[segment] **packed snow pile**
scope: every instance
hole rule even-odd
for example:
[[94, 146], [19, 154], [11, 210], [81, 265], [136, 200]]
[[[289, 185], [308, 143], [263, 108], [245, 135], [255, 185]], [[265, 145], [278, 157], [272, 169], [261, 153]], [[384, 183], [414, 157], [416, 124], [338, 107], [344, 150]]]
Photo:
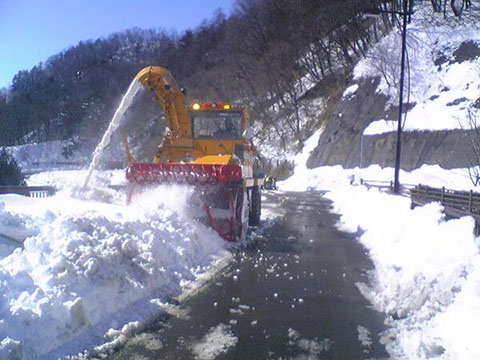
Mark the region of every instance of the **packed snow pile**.
[[[375, 166], [364, 169], [343, 169], [340, 165], [306, 169], [305, 160], [311, 151], [310, 140], [315, 143], [317, 139], [311, 138], [303, 152], [295, 157], [296, 166], [294, 176], [279, 184], [281, 189], [295, 191], [316, 190], [328, 190], [326, 196], [333, 201], [333, 211], [341, 215], [337, 226], [343, 231], [358, 233], [358, 240], [365, 246], [375, 266], [371, 284], [358, 284], [361, 291], [378, 310], [385, 313], [390, 328], [383, 336], [383, 341], [393, 359], [480, 359], [480, 348], [476, 336], [480, 331], [480, 268], [479, 239], [474, 236], [474, 220], [470, 217], [446, 220], [440, 204], [434, 203], [410, 209], [410, 198], [392, 195], [375, 188], [370, 189], [360, 185], [360, 179], [391, 181], [393, 177], [394, 169]], [[421, 183], [439, 187], [444, 186], [455, 189], [473, 189], [466, 170], [445, 170], [437, 166], [424, 166], [410, 173], [402, 171], [400, 178], [403, 183]]]
[[[108, 196], [108, 202], [94, 201], [99, 199], [98, 192], [89, 192], [80, 199], [73, 196], [74, 191], [62, 191], [52, 198], [42, 199], [30, 199], [14, 195], [0, 195], [0, 236], [13, 237], [23, 242], [24, 249], [17, 248], [11, 254], [0, 259], [0, 359], [49, 359], [80, 352], [87, 348], [115, 340], [140, 327], [160, 314], [166, 302], [189, 288], [200, 274], [204, 274], [224, 255], [225, 243], [214, 231], [186, 216], [185, 208], [188, 191], [182, 188], [160, 188], [138, 197], [133, 205], [126, 207], [120, 197]], [[59, 172], [55, 184], [65, 173]], [[77, 181], [82, 182], [84, 177], [77, 176]]]
[[0, 236], [5, 239], [12, 241], [17, 245], [22, 242], [26, 238], [33, 235], [38, 232], [38, 227], [35, 223], [30, 217], [19, 214], [12, 214], [5, 210], [5, 204], [0, 200]]
[[[480, 36], [477, 18], [471, 18], [467, 14], [453, 26], [443, 19], [434, 19], [443, 15], [439, 14], [431, 15], [431, 4], [425, 4], [425, 9], [419, 4], [408, 28], [407, 42], [408, 46], [408, 57], [406, 77], [406, 95], [404, 101], [414, 105], [407, 113], [404, 130], [443, 130], [468, 128], [469, 111], [476, 110], [476, 103], [479, 98], [480, 78]], [[354, 70], [354, 79], [377, 76], [381, 78], [377, 91], [390, 97], [389, 105], [398, 105], [398, 95], [400, 58], [401, 40], [400, 32], [395, 30], [380, 40], [368, 53], [365, 59], [361, 60]], [[372, 135], [395, 131], [397, 118], [374, 121], [364, 131], [364, 135]], [[355, 96], [357, 88], [351, 87], [344, 93], [344, 97]]]

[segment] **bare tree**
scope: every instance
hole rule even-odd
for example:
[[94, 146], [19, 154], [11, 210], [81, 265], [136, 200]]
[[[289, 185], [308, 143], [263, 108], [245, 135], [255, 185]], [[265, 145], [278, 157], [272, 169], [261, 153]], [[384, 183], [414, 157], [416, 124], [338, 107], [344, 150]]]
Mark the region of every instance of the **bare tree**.
[[469, 177], [474, 186], [480, 185], [480, 119], [476, 110], [469, 109], [465, 122], [460, 124], [463, 129], [468, 130], [469, 134], [469, 137], [471, 153], [470, 155], [471, 161], [470, 167], [467, 169]]
[[467, 2], [464, 0], [451, 0], [451, 7], [453, 12], [455, 16], [461, 16], [465, 7]]

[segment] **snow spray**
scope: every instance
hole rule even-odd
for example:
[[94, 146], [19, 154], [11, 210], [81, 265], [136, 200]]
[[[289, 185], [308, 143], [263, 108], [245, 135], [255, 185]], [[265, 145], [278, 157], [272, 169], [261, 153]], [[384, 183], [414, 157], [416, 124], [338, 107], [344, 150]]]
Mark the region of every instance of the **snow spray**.
[[124, 95], [119, 106], [116, 111], [110, 123], [108, 128], [104, 134], [102, 139], [94, 151], [92, 160], [89, 166], [88, 173], [85, 180], [82, 190], [85, 190], [87, 186], [94, 171], [98, 165], [102, 154], [104, 149], [110, 142], [113, 133], [118, 127], [123, 116], [128, 108], [132, 102], [135, 96], [142, 87], [142, 84], [135, 78], [131, 83], [127, 91]]

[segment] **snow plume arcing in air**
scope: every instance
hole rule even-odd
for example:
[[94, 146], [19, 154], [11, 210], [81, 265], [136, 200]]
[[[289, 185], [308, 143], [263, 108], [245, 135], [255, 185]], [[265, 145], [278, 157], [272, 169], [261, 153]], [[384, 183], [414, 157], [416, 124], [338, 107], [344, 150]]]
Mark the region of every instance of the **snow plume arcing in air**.
[[104, 134], [100, 142], [95, 149], [93, 154], [93, 158], [90, 164], [86, 178], [83, 187], [84, 190], [87, 187], [93, 172], [97, 167], [100, 161], [100, 158], [105, 148], [109, 143], [112, 136], [114, 132], [118, 127], [123, 116], [128, 109], [138, 91], [142, 88], [142, 84], [135, 78], [131, 83], [127, 91], [123, 97], [120, 104], [115, 113], [110, 123], [108, 128]]
[[211, 269], [214, 264], [225, 256], [225, 243], [214, 231], [186, 216], [183, 211], [188, 197], [183, 190], [166, 189], [156, 189], [138, 196], [130, 207], [75, 199], [64, 193], [48, 199], [31, 199], [36, 203], [27, 208], [19, 195], [1, 196], [0, 218], [12, 219], [12, 226], [23, 228], [29, 237], [25, 241], [23, 250], [19, 248], [9, 255], [0, 260], [0, 359], [50, 359], [74, 354], [105, 342], [117, 342], [134, 330], [140, 328], [163, 312], [167, 299], [177, 296], [194, 285], [196, 280]]

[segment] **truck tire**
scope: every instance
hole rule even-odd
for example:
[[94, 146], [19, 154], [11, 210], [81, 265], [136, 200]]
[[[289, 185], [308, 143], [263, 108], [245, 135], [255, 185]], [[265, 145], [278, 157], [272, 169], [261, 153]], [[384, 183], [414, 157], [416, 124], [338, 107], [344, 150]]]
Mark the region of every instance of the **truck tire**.
[[257, 185], [252, 188], [251, 195], [251, 206], [249, 216], [249, 225], [252, 226], [258, 226], [260, 222], [261, 210], [261, 196], [260, 189]]

